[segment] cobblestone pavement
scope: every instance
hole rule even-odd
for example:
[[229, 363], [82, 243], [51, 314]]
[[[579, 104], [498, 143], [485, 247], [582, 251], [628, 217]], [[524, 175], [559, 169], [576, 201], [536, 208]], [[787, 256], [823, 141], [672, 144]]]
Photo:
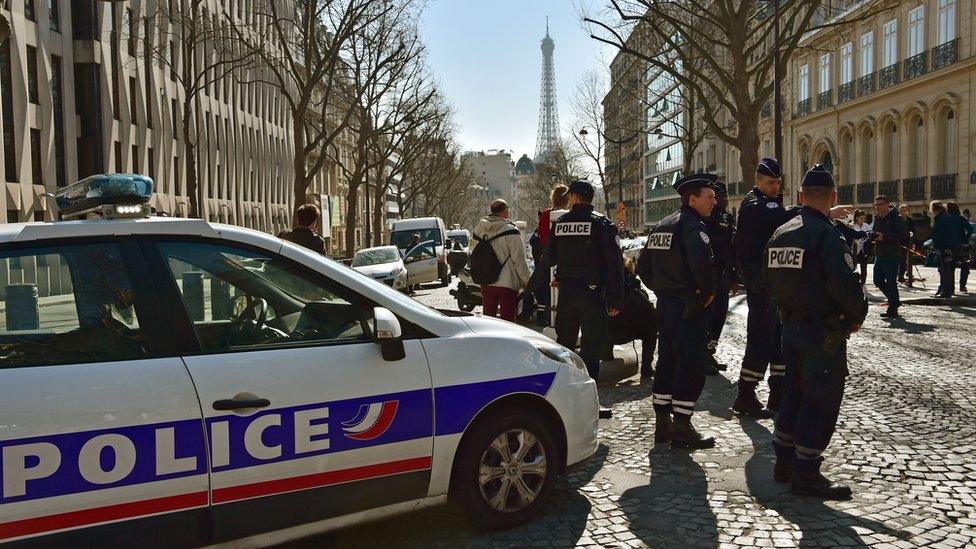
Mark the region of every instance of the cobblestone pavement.
[[[489, 534], [470, 529], [456, 510], [446, 506], [339, 532], [329, 538], [339, 546], [455, 547], [590, 546], [617, 547], [812, 547], [817, 546], [960, 547], [976, 545], [976, 343], [976, 309], [938, 306], [904, 306], [904, 321], [887, 323], [877, 317], [881, 309], [873, 305], [866, 326], [850, 340], [850, 376], [837, 432], [827, 452], [826, 475], [852, 483], [856, 494], [850, 502], [825, 502], [793, 496], [772, 480], [771, 421], [742, 420], [730, 413], [745, 336], [745, 300], [735, 296], [727, 328], [719, 345], [719, 358], [731, 366], [723, 376], [709, 378], [695, 417], [700, 430], [713, 433], [719, 441], [715, 449], [692, 452], [670, 452], [665, 445], [653, 446], [649, 436], [653, 421], [649, 386], [632, 379], [601, 389], [601, 400], [615, 409], [614, 419], [601, 421], [602, 442], [598, 453], [586, 468], [560, 481], [546, 512], [526, 526]], [[415, 298], [432, 306], [454, 308], [446, 289], [422, 290]]]

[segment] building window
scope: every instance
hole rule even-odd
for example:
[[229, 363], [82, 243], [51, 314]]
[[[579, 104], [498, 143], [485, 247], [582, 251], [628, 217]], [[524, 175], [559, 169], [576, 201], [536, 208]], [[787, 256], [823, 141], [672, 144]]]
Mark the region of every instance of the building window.
[[853, 183], [854, 175], [854, 162], [853, 137], [850, 133], [846, 133], [841, 139], [841, 180], [840, 184], [848, 185]]
[[173, 98], [171, 100], [171, 105], [172, 131], [173, 139], [179, 141], [178, 109], [177, 99]]
[[125, 173], [122, 157], [122, 150], [120, 141], [114, 141], [114, 168], [116, 173]]
[[60, 57], [52, 55], [51, 60], [51, 89], [54, 111], [54, 137], [56, 180], [58, 187], [62, 187], [67, 184], [65, 168], [65, 149], [63, 95], [62, 82], [62, 66]]
[[6, 223], [17, 223], [19, 220], [19, 211], [15, 209], [8, 209], [6, 212]]
[[175, 82], [177, 75], [177, 68], [179, 60], [177, 46], [176, 42], [171, 40], [170, 43], [170, 62], [169, 60], [170, 70], [169, 72], [170, 76], [170, 80]]
[[34, 0], [25, 0], [24, 4], [24, 8], [25, 18], [32, 21], [36, 21], [36, 16], [35, 5]]
[[39, 104], [38, 84], [37, 65], [37, 51], [35, 47], [27, 46], [26, 50], [28, 97], [30, 103]]
[[182, 195], [183, 191], [181, 183], [180, 173], [181, 171], [180, 166], [179, 157], [174, 156], [173, 161], [173, 178], [174, 184], [173, 186], [175, 195]]
[[138, 120], [137, 111], [138, 111], [137, 104], [137, 86], [135, 77], [130, 77], [129, 82], [130, 124], [137, 124]]
[[860, 36], [860, 76], [866, 76], [870, 75], [874, 72], [873, 63], [873, 31]]
[[957, 147], [956, 135], [957, 131], [957, 126], [953, 109], [948, 109], [940, 116], [941, 132], [939, 143], [942, 153], [940, 174], [944, 174], [957, 173], [956, 159]]
[[131, 147], [131, 161], [132, 169], [131, 173], [139, 174], [139, 165], [138, 160], [139, 156], [138, 145], [134, 144]]
[[861, 175], [859, 183], [869, 183], [874, 182], [874, 166], [876, 159], [876, 153], [874, 145], [874, 141], [873, 130], [869, 129], [865, 129], [861, 135], [860, 147]]
[[824, 93], [830, 90], [830, 53], [821, 56], [819, 60], [819, 82], [818, 93]]
[[[155, 171], [153, 150], [151, 147], [147, 149], [147, 174], [149, 178], [155, 180]], [[160, 186], [160, 190], [162, 190]]]
[[32, 184], [37, 185], [44, 185], [41, 158], [41, 142], [39, 129], [30, 128], [30, 139], [32, 178]]
[[889, 67], [894, 65], [897, 61], [897, 20], [891, 20], [883, 25], [883, 67]]
[[955, 31], [956, 21], [956, 11], [955, 0], [939, 0], [938, 23], [938, 40], [939, 45], [949, 42], [955, 39], [956, 35]]
[[925, 163], [925, 128], [922, 116], [916, 116], [914, 120], [910, 121], [908, 125], [910, 129], [909, 140], [909, 147], [911, 158], [909, 165], [909, 173], [911, 177], [922, 177], [926, 174]]
[[899, 170], [898, 165], [900, 157], [898, 153], [898, 143], [897, 126], [892, 122], [882, 130], [882, 136], [883, 142], [882, 144], [884, 157], [882, 163], [884, 170], [882, 177], [883, 180], [894, 180], [898, 178]]
[[853, 61], [852, 56], [853, 46], [851, 42], [844, 44], [841, 48], [841, 84], [846, 84], [853, 81]]
[[14, 113], [12, 97], [12, 83], [10, 42], [9, 40], [0, 45], [0, 87], [2, 87], [2, 104], [3, 122], [2, 126], [5, 169], [5, 179], [9, 182], [18, 182], [18, 176], [16, 162]]
[[60, 0], [48, 0], [49, 16], [49, 29], [56, 32], [60, 32], [60, 7], [59, 9]]
[[909, 12], [908, 43], [908, 57], [912, 57], [920, 54], [925, 50], [924, 37], [924, 6], [919, 6]]
[[132, 8], [126, 8], [124, 25], [127, 31], [127, 48], [128, 54], [132, 57], [136, 57], [136, 22], [133, 16]]
[[808, 100], [810, 91], [809, 88], [809, 66], [805, 64], [800, 67], [799, 82], [798, 98], [800, 102]]

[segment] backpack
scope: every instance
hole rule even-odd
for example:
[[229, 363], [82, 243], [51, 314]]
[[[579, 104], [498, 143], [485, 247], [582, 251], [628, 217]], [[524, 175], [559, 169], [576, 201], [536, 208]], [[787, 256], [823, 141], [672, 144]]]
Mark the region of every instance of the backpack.
[[469, 263], [472, 280], [479, 285], [490, 285], [497, 281], [504, 265], [510, 258], [506, 258], [504, 262], [500, 262], [490, 242], [500, 237], [520, 234], [518, 229], [513, 228], [502, 232], [490, 238], [474, 236], [472, 237], [478, 242], [471, 254]]

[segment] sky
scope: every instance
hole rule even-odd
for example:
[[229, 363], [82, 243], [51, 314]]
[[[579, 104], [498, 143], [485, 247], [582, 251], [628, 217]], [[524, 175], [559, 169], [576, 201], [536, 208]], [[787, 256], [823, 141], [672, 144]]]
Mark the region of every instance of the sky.
[[537, 132], [542, 56], [540, 45], [546, 31], [546, 18], [548, 14], [550, 34], [555, 42], [555, 65], [560, 125], [565, 129], [571, 124], [570, 99], [580, 77], [589, 68], [604, 68], [612, 55], [611, 51], [588, 36], [579, 19], [578, 5], [597, 7], [603, 4], [598, 0], [429, 0], [423, 19], [423, 31], [429, 50], [429, 63], [445, 95], [455, 105], [459, 139], [463, 150], [505, 149], [513, 152], [513, 160], [517, 160], [523, 153], [533, 157]]

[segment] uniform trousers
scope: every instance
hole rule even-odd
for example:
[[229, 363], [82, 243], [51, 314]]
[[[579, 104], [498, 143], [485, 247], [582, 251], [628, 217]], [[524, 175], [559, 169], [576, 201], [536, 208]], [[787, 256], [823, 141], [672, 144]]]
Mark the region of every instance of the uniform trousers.
[[842, 339], [833, 345], [824, 346], [825, 326], [819, 321], [811, 319], [790, 319], [783, 327], [783, 350], [786, 363], [786, 375], [783, 401], [775, 421], [774, 442], [782, 447], [793, 447], [799, 457], [816, 460], [826, 448], [835, 430], [848, 372], [846, 358], [846, 339]]
[[560, 281], [555, 322], [558, 343], [573, 350], [579, 337], [580, 347], [580, 356], [586, 365], [590, 377], [598, 381], [599, 375], [600, 357], [608, 337], [608, 312], [604, 286], [591, 287], [582, 283]]
[[708, 329], [710, 341], [718, 341], [725, 325], [727, 318], [730, 297], [729, 293], [730, 283], [728, 273], [719, 273], [717, 280], [717, 290], [714, 298], [708, 309]]
[[657, 368], [652, 389], [653, 395], [653, 404], [656, 414], [665, 414], [671, 412], [692, 416], [696, 402], [704, 388], [707, 356], [708, 328], [708, 314], [703, 310], [699, 310], [689, 317], [685, 316], [686, 299], [673, 295], [659, 294], [656, 307], [659, 335]]
[[747, 340], [740, 373], [740, 380], [748, 382], [758, 383], [764, 379], [767, 369], [771, 364], [770, 385], [774, 384], [774, 378], [781, 378], [785, 372], [781, 341], [782, 327], [776, 310], [772, 303], [770, 294], [764, 290], [747, 290], [748, 315], [747, 320]]

